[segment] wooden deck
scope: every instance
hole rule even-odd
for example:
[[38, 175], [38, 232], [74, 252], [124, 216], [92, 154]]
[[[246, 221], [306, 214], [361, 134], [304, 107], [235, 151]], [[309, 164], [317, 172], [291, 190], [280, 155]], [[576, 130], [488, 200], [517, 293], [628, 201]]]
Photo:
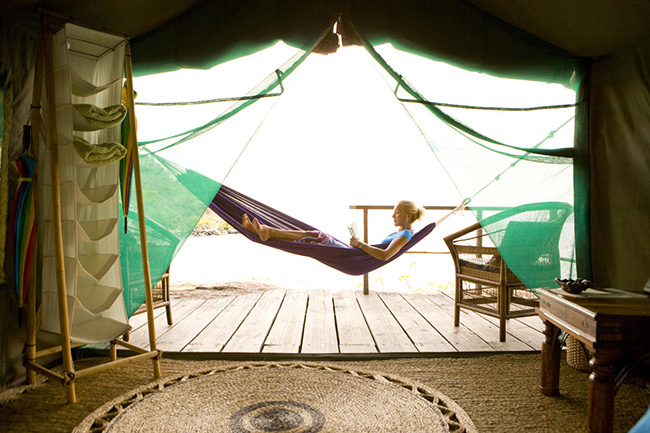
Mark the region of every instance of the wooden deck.
[[[408, 355], [442, 353], [528, 352], [540, 350], [543, 337], [541, 320], [536, 316], [508, 320], [507, 342], [499, 342], [498, 321], [493, 318], [462, 310], [460, 327], [453, 327], [453, 294], [444, 292], [431, 294], [409, 293], [371, 293], [364, 296], [362, 292], [317, 290], [305, 291], [277, 289], [264, 291], [223, 294], [216, 293], [199, 299], [174, 296], [172, 300], [173, 326], [168, 326], [163, 308], [155, 310], [155, 324], [158, 348], [166, 353], [275, 354], [363, 355], [368, 356], [388, 354]], [[145, 313], [131, 317], [132, 330], [129, 341], [141, 347], [149, 347]]]

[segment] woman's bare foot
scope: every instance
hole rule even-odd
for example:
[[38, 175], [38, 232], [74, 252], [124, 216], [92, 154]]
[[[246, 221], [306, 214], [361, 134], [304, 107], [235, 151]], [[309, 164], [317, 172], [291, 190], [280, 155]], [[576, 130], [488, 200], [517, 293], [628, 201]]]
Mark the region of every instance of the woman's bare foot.
[[242, 222], [242, 226], [247, 230], [252, 232], [257, 233], [256, 229], [253, 225], [248, 215], [244, 213], [243, 215]]
[[262, 241], [264, 241], [268, 240], [271, 236], [271, 228], [263, 225], [259, 223], [258, 219], [253, 219], [252, 224], [255, 229], [254, 231], [256, 232]]
[[257, 234], [263, 242], [267, 240], [271, 237], [271, 228], [263, 225], [259, 223], [259, 221], [255, 218], [251, 221], [249, 216], [247, 214], [243, 214], [242, 221], [242, 226], [247, 230]]

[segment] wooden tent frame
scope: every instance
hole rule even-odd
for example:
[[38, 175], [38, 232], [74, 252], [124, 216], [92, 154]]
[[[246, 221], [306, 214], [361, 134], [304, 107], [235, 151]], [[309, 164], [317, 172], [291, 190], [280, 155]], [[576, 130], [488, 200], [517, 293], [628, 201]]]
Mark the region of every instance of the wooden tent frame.
[[[143, 200], [139, 157], [137, 147], [135, 116], [130, 116], [130, 138], [135, 144], [133, 152], [135, 187], [137, 202], [141, 248], [150, 349], [147, 350], [121, 340], [110, 340], [110, 361], [93, 367], [75, 371], [71, 349], [83, 344], [72, 343], [70, 337], [62, 230], [61, 195], [59, 184], [59, 167], [55, 104], [53, 47], [54, 24], [60, 26], [71, 21], [51, 13], [42, 11], [40, 15], [34, 77], [34, 86], [31, 110], [32, 128], [32, 146], [37, 160], [41, 132], [47, 135], [50, 151], [50, 161], [53, 231], [61, 345], [36, 351], [36, 338], [39, 327], [40, 312], [36, 308], [36, 278], [32, 278], [27, 295], [25, 360], [27, 384], [35, 383], [37, 373], [61, 382], [65, 389], [68, 403], [77, 402], [74, 379], [86, 376], [139, 360], [151, 359], [153, 364], [153, 373], [155, 380], [161, 377], [159, 360], [163, 354], [156, 346], [152, 295]], [[124, 65], [127, 90], [127, 107], [130, 113], [134, 113], [132, 64], [129, 39], [123, 35], [116, 35], [124, 37], [126, 41]], [[61, 352], [64, 372], [60, 374], [38, 364], [36, 359]], [[43, 83], [46, 91], [46, 110], [49, 121], [46, 127], [41, 114], [41, 102]], [[134, 355], [117, 359], [117, 345], [135, 352]], [[35, 173], [33, 187], [37, 192], [38, 181]], [[38, 193], [33, 193], [36, 199], [35, 206], [38, 210]], [[83, 27], [90, 27], [74, 23]], [[105, 33], [111, 33], [101, 29]]]

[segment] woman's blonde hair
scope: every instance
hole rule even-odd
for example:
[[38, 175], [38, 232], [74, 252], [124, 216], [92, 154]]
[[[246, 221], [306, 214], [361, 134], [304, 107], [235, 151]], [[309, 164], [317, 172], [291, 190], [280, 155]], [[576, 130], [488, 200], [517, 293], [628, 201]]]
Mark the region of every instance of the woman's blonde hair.
[[397, 205], [400, 209], [406, 213], [410, 217], [410, 221], [413, 222], [417, 221], [423, 217], [425, 213], [425, 209], [422, 207], [411, 201], [405, 200], [401, 200]]

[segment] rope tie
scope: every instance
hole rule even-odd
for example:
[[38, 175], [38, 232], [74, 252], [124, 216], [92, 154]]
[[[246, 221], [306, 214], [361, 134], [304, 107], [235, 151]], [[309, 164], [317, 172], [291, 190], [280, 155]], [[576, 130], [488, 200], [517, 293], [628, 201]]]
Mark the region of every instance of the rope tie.
[[74, 382], [76, 375], [74, 371], [67, 371], [69, 372], [64, 372], [64, 377], [62, 380], [62, 384], [66, 386], [68, 386], [72, 384]]

